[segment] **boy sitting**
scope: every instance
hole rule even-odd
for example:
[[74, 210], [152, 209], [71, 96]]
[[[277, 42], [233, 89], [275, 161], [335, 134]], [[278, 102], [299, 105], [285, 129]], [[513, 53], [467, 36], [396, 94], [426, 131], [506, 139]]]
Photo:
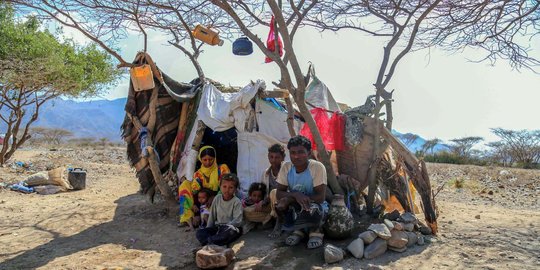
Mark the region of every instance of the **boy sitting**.
[[241, 234], [240, 228], [241, 228], [243, 220], [243, 212], [241, 200], [235, 196], [235, 194], [239, 184], [239, 178], [233, 173], [222, 176], [220, 187], [221, 194], [216, 195], [210, 208], [210, 212], [206, 228], [199, 229], [196, 233], [196, 236], [201, 245], [213, 244], [223, 246], [225, 246], [233, 242], [239, 238]]

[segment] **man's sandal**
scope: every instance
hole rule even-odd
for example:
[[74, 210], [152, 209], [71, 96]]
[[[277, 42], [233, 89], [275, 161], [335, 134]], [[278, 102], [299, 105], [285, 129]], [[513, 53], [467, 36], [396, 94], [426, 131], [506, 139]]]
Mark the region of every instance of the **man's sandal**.
[[287, 237], [285, 241], [285, 244], [289, 246], [294, 246], [300, 243], [300, 242], [305, 236], [303, 232], [299, 231], [295, 231]]
[[309, 239], [307, 244], [307, 248], [310, 249], [314, 249], [322, 246], [323, 244], [323, 239], [324, 235], [321, 233], [316, 233], [314, 232], [309, 234]]

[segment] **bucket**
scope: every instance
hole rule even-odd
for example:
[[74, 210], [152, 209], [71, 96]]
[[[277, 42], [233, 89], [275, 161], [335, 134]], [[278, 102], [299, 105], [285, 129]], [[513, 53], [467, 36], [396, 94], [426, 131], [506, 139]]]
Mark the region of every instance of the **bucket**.
[[75, 169], [70, 169], [68, 175], [68, 180], [73, 187], [74, 190], [80, 190], [85, 189], [86, 183], [86, 171], [85, 171], [81, 168], [73, 168]]
[[253, 53], [253, 46], [251, 41], [246, 37], [241, 37], [234, 41], [233, 44], [233, 54], [242, 56], [247, 55], [249, 55]]

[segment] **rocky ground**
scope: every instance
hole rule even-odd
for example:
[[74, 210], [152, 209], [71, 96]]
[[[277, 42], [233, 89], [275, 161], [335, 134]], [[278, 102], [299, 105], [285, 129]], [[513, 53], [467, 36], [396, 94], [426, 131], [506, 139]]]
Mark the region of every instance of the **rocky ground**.
[[[177, 227], [175, 216], [160, 207], [149, 204], [144, 196], [138, 194], [138, 184], [124, 157], [124, 149], [117, 147], [62, 149], [53, 152], [46, 149], [23, 150], [18, 152], [12, 162], [0, 169], [0, 269], [102, 269], [119, 267], [126, 269], [195, 269], [193, 251], [198, 245], [193, 233]], [[389, 269], [540, 269], [540, 171], [489, 167], [428, 164], [439, 211], [439, 233], [437, 237], [426, 237], [426, 245], [409, 247], [404, 253], [389, 251], [375, 259], [357, 259], [346, 253], [344, 260], [334, 264], [324, 263], [323, 249], [307, 250], [303, 245], [291, 248], [283, 246], [282, 239], [274, 241], [267, 238], [268, 230], [257, 230], [242, 237], [233, 247], [236, 252], [236, 259], [230, 269], [364, 269], [371, 265]], [[88, 171], [87, 186], [85, 190], [48, 195], [24, 194], [8, 190], [5, 184], [17, 182], [34, 172], [59, 165], [84, 168]], [[344, 249], [353, 239], [329, 242]], [[22, 161], [28, 168], [15, 165], [14, 161]]]

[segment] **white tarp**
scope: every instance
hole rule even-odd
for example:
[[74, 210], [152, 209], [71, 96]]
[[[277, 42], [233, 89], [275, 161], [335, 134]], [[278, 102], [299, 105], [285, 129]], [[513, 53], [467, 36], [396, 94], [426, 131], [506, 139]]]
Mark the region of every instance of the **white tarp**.
[[239, 132], [243, 132], [250, 115], [254, 114], [253, 110], [250, 105], [250, 101], [254, 98], [260, 88], [265, 89], [265, 81], [259, 80], [255, 83], [251, 83], [236, 93], [222, 93], [216, 87], [208, 82], [203, 88], [200, 101], [197, 110], [197, 117], [194, 125], [186, 141], [177, 170], [177, 175], [179, 179], [185, 178], [191, 181], [194, 173], [197, 160], [198, 153], [191, 149], [196, 133], [198, 120], [202, 120], [205, 125], [215, 131], [223, 131], [235, 127]]
[[[286, 121], [288, 117], [287, 112], [275, 108], [272, 104], [267, 102], [263, 100], [257, 99], [255, 107], [256, 113], [256, 118], [258, 125], [259, 129], [259, 133], [272, 137], [283, 143], [289, 142], [290, 135], [288, 129], [287, 123]], [[294, 120], [293, 126], [297, 135], [302, 125], [302, 121]]]
[[[245, 197], [251, 183], [260, 181], [263, 173], [270, 165], [268, 159], [268, 149], [272, 144], [281, 143], [286, 148], [286, 145], [272, 137], [256, 132], [238, 132], [237, 142], [238, 146], [237, 174], [240, 180], [240, 191]], [[289, 160], [288, 150], [286, 150], [286, 160]]]
[[203, 121], [205, 125], [215, 131], [220, 132], [235, 127], [240, 131], [243, 131], [245, 126], [245, 121], [249, 115], [251, 110], [250, 102], [255, 96], [260, 88], [265, 89], [265, 81], [259, 80], [255, 83], [251, 83], [236, 93], [221, 93], [216, 87], [209, 83], [205, 84], [197, 112], [199, 119]]

